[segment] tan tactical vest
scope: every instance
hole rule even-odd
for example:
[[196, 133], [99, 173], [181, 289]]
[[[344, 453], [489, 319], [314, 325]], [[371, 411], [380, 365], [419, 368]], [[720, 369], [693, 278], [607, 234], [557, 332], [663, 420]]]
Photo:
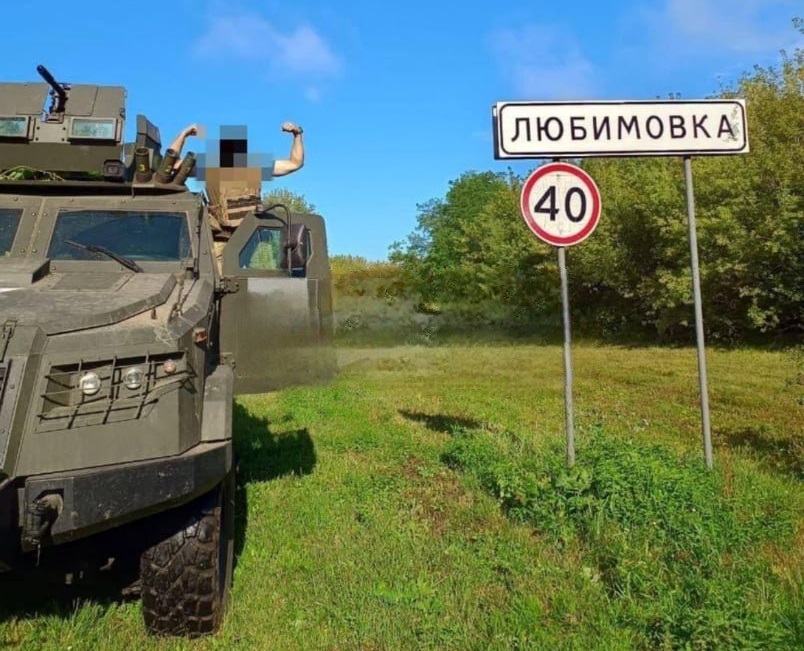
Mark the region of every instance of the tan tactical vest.
[[207, 168], [205, 172], [205, 188], [209, 204], [209, 220], [216, 240], [228, 240], [247, 214], [255, 209], [261, 200], [261, 170], [257, 168]]

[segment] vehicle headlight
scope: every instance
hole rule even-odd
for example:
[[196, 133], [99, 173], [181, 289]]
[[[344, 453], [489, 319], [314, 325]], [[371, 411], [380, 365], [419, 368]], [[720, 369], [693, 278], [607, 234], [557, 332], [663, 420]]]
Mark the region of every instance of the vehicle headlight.
[[94, 372], [89, 372], [83, 375], [82, 375], [79, 381], [79, 387], [83, 394], [88, 396], [96, 394], [101, 389], [101, 381], [99, 375]]
[[143, 372], [141, 368], [137, 367], [132, 367], [125, 371], [123, 380], [125, 385], [128, 389], [134, 390], [141, 387], [143, 380]]

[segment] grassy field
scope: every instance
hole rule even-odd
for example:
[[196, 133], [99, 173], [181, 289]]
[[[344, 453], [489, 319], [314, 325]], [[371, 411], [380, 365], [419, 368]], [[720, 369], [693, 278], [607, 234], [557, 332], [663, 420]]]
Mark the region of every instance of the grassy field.
[[789, 352], [713, 351], [708, 352], [716, 472], [703, 470], [695, 350], [582, 345], [574, 349], [578, 462], [573, 473], [563, 469], [563, 377], [560, 345], [408, 346], [340, 349], [342, 373], [331, 385], [240, 399], [236, 409], [237, 448], [241, 457], [239, 543], [230, 616], [219, 636], [196, 642], [148, 639], [142, 632], [138, 603], [88, 602], [5, 611], [0, 628], [0, 649], [326, 649], [330, 650], [435, 649], [804, 649], [803, 551], [804, 404], [800, 362]]

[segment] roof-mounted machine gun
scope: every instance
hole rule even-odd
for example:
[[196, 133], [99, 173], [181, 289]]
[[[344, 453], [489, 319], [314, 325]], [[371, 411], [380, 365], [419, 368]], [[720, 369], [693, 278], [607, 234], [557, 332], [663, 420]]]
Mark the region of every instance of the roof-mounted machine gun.
[[62, 123], [64, 119], [65, 108], [69, 95], [70, 85], [58, 83], [46, 67], [42, 65], [37, 65], [37, 71], [42, 77], [51, 87], [50, 91], [51, 103], [48, 113], [44, 116], [44, 121], [50, 123]]
[[[0, 169], [23, 167], [54, 174], [63, 178], [77, 180], [84, 176], [98, 175], [104, 178], [120, 178], [120, 174], [125, 171], [120, 163], [126, 115], [125, 108], [126, 88], [115, 86], [60, 83], [44, 65], [38, 65], [37, 72], [45, 82], [12, 83], [0, 82]], [[44, 109], [49, 94], [51, 100], [49, 110]]]
[[[37, 72], [45, 82], [22, 83], [0, 82], [0, 171], [20, 167], [48, 173], [47, 178], [59, 177], [63, 180], [81, 181], [101, 178], [106, 181], [127, 182], [135, 186], [155, 186], [180, 190], [194, 169], [196, 160], [192, 153], [187, 154], [179, 167], [175, 169], [178, 155], [169, 149], [162, 156], [160, 130], [143, 115], [136, 116], [136, 142], [124, 144], [126, 88], [119, 86], [60, 83], [44, 65], [37, 65]], [[44, 109], [49, 94], [50, 106]]]

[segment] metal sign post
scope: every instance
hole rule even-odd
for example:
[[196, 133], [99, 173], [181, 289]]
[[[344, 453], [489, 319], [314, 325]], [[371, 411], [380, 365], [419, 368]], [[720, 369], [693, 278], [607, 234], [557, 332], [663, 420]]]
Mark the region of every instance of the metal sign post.
[[575, 462], [574, 413], [572, 392], [573, 380], [571, 353], [571, 343], [570, 320], [568, 282], [566, 262], [566, 247], [558, 247], [558, 262], [561, 285], [563, 323], [564, 335], [564, 360], [565, 382], [565, 411], [566, 427], [567, 461], [568, 466], [572, 467]]
[[[718, 99], [683, 101], [674, 99], [653, 101], [534, 101], [498, 102], [492, 106], [494, 156], [496, 160], [561, 158], [673, 156], [683, 156], [686, 187], [702, 419], [703, 443], [706, 466], [713, 468], [702, 309], [691, 164], [691, 156], [744, 154], [749, 152], [745, 99]], [[522, 210], [526, 222], [537, 237], [558, 247], [564, 309], [565, 355], [568, 449], [570, 466], [574, 458], [574, 441], [571, 388], [572, 372], [569, 351], [569, 316], [565, 253], [563, 247], [585, 239], [596, 224], [584, 220], [587, 196], [579, 186], [563, 192], [565, 217], [576, 226], [581, 222], [586, 223], [588, 232], [574, 231], [581, 238], [576, 241], [562, 237], [534, 219], [535, 213], [546, 213], [556, 227], [558, 187], [534, 193], [538, 201], [532, 206], [525, 204], [525, 190], [532, 181], [549, 164], [533, 173], [523, 189]]]
[[708, 468], [713, 468], [708, 395], [708, 387], [706, 367], [702, 305], [696, 228], [691, 156], [687, 155], [684, 159], [684, 169], [685, 179], [691, 264], [697, 350], [702, 420], [702, 430], [705, 461]]
[[582, 242], [596, 229], [601, 211], [600, 193], [594, 181], [585, 171], [573, 165], [557, 161], [541, 167], [531, 174], [523, 186], [520, 201], [521, 212], [528, 227], [537, 238], [557, 248], [561, 289], [564, 338], [565, 404], [567, 457], [568, 466], [572, 467], [575, 462], [574, 415], [572, 389], [573, 379], [571, 352], [571, 337], [566, 247]]

